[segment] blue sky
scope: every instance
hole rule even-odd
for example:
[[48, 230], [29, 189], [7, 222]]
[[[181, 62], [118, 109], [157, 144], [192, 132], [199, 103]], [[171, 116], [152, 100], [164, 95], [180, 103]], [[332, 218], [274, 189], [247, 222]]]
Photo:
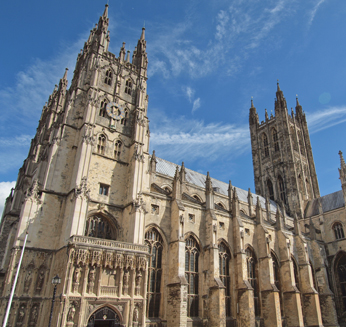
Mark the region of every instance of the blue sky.
[[[151, 150], [155, 149], [157, 156], [176, 163], [184, 161], [186, 167], [204, 173], [210, 171], [211, 176], [245, 189], [249, 187], [254, 191], [253, 174], [248, 124], [248, 114], [251, 96], [262, 121], [265, 109], [273, 112], [277, 78], [284, 93], [289, 108], [294, 107], [296, 94], [307, 116], [316, 168], [322, 196], [341, 189], [337, 168], [340, 163], [338, 151], [346, 151], [345, 138], [346, 104], [346, 54], [345, 30], [346, 1], [342, 0], [197, 0], [156, 1], [150, 0], [109, 0], [110, 33], [110, 51], [118, 55], [122, 42], [126, 42], [126, 49], [133, 51], [141, 32], [141, 28], [145, 23], [149, 68], [148, 93], [151, 136]], [[63, 74], [65, 66], [70, 68], [67, 79], [71, 79], [77, 55], [104, 9], [104, 2], [87, 0], [18, 1], [12, 2], [1, 1], [0, 6], [0, 25], [2, 32], [2, 48], [0, 66], [0, 202], [4, 201], [28, 151], [31, 139], [34, 135], [43, 105]]]

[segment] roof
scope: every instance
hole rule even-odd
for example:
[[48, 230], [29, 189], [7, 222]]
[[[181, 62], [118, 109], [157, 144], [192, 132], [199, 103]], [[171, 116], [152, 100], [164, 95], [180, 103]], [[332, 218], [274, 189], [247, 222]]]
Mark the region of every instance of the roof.
[[345, 203], [342, 190], [339, 190], [339, 191], [332, 193], [316, 199], [311, 200], [308, 204], [305, 211], [305, 217], [309, 217], [314, 216], [320, 214], [319, 210], [320, 204], [321, 202], [322, 206], [322, 211], [323, 213], [340, 208], [345, 206]]
[[[181, 166], [157, 157], [156, 158], [157, 162], [156, 167], [156, 171], [161, 174], [166, 175], [173, 178], [175, 174], [176, 168], [177, 166], [180, 170]], [[185, 167], [186, 175], [186, 181], [191, 184], [195, 185], [199, 187], [205, 188], [206, 175], [192, 170]], [[213, 188], [219, 188], [218, 193], [228, 196], [228, 188], [229, 184], [215, 179], [211, 178]], [[249, 192], [235, 186], [239, 200], [244, 202], [248, 202], [248, 193]], [[259, 197], [260, 203], [262, 208], [265, 209], [266, 207], [265, 205], [266, 201], [264, 197], [254, 194], [253, 195], [253, 200], [254, 204], [258, 203], [256, 197]], [[270, 211], [276, 212], [277, 208], [277, 205], [274, 201], [270, 200]]]

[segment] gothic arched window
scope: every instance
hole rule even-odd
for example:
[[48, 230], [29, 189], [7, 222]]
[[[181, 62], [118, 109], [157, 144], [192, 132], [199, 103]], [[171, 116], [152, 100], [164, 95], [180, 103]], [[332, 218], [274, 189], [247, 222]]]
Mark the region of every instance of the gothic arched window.
[[259, 289], [257, 273], [257, 262], [256, 257], [254, 253], [251, 248], [247, 248], [246, 250], [247, 262], [247, 274], [249, 283], [250, 283], [254, 290], [254, 299], [255, 315], [258, 316], [260, 315], [259, 293]]
[[100, 134], [98, 138], [97, 151], [98, 154], [100, 154], [104, 155], [105, 152], [106, 138], [104, 134]]
[[198, 317], [199, 300], [198, 295], [199, 281], [198, 268], [199, 258], [199, 254], [200, 250], [196, 240], [191, 236], [186, 239], [185, 256], [185, 276], [188, 283], [188, 294], [187, 315], [190, 317]]
[[111, 85], [112, 83], [112, 74], [113, 76], [111, 69], [108, 69], [106, 72], [104, 83], [108, 85]]
[[266, 134], [267, 133], [263, 133], [263, 144], [264, 152], [264, 156], [267, 157], [269, 156], [269, 147], [268, 138]]
[[107, 219], [101, 216], [95, 215], [96, 216], [92, 216], [87, 220], [85, 232], [85, 236], [98, 238], [115, 240], [116, 238], [116, 233], [115, 229], [110, 223]]
[[114, 154], [114, 158], [119, 160], [120, 158], [121, 150], [122, 146], [122, 142], [119, 140], [115, 142]]
[[125, 93], [129, 94], [130, 96], [132, 92], [132, 82], [129, 78], [126, 82], [125, 87]]
[[161, 287], [162, 265], [162, 261], [163, 241], [161, 236], [158, 231], [154, 227], [145, 233], [145, 242], [149, 247], [149, 252], [152, 258], [149, 260], [148, 273], [147, 296], [147, 317], [153, 318], [155, 317], [159, 317], [160, 306], [161, 296]]
[[279, 151], [279, 144], [277, 131], [274, 127], [272, 133], [273, 137], [274, 147], [274, 151], [277, 152]]
[[286, 204], [286, 197], [284, 183], [282, 178], [279, 174], [278, 178], [279, 190], [280, 194], [280, 198], [282, 202]]
[[298, 151], [297, 141], [296, 136], [296, 134], [293, 128], [294, 127], [290, 127], [291, 135], [292, 140], [293, 148], [295, 151]]
[[125, 126], [126, 126], [128, 117], [128, 111], [126, 108], [124, 111], [124, 118], [121, 119], [121, 124]]
[[226, 317], [230, 317], [231, 315], [231, 300], [230, 279], [229, 266], [230, 258], [230, 254], [228, 249], [225, 244], [221, 242], [218, 247], [219, 253], [219, 272], [220, 278], [226, 288], [225, 293], [225, 307]]
[[335, 237], [337, 239], [343, 239], [345, 237], [344, 234], [343, 227], [341, 223], [339, 222], [335, 222], [337, 223], [334, 223], [333, 227], [332, 227], [334, 231]]
[[269, 198], [272, 200], [274, 200], [274, 194], [273, 185], [270, 179], [268, 179], [267, 182], [267, 186]]
[[99, 112], [99, 116], [104, 117], [106, 116], [106, 107], [107, 103], [106, 100], [103, 100], [101, 103], [101, 104]]
[[335, 261], [335, 270], [336, 290], [336, 294], [339, 299], [337, 303], [339, 307], [339, 313], [341, 317], [342, 313], [346, 311], [346, 256], [345, 252], [340, 252]]

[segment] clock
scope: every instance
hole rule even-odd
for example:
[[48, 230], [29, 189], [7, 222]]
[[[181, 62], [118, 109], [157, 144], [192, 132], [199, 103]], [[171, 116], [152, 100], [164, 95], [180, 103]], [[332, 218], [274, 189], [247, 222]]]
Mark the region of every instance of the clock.
[[125, 118], [125, 112], [123, 108], [118, 104], [114, 102], [111, 102], [107, 104], [106, 109], [108, 116], [116, 120], [120, 120], [124, 118]]

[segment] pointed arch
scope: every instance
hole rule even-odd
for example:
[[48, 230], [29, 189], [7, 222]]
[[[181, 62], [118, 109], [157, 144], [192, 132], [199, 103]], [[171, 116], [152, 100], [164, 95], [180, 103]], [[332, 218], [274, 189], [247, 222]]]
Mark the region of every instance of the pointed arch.
[[231, 285], [230, 268], [231, 252], [230, 252], [228, 243], [226, 242], [222, 239], [219, 243], [218, 245], [219, 261], [219, 275], [220, 279], [225, 287], [225, 307], [226, 317], [230, 317], [231, 315]]
[[245, 252], [246, 252], [247, 268], [247, 273], [248, 281], [253, 288], [254, 292], [254, 301], [255, 315], [258, 316], [260, 315], [260, 308], [259, 293], [258, 272], [258, 264], [257, 257], [254, 250], [252, 246], [248, 245], [247, 246]]
[[162, 276], [163, 240], [161, 235], [156, 227], [152, 227], [146, 230], [145, 237], [145, 242], [148, 246], [151, 257], [148, 264], [147, 299], [147, 317], [152, 318], [158, 318], [160, 313], [161, 302]]
[[108, 100], [107, 99], [103, 99], [100, 104], [99, 115], [99, 116], [104, 117], [106, 117], [106, 107], [108, 103]]
[[120, 160], [121, 152], [123, 147], [123, 143], [119, 139], [114, 142], [114, 158], [118, 160]]
[[105, 133], [99, 133], [97, 137], [97, 153], [103, 155], [105, 154], [106, 145], [107, 139], [107, 137]]
[[268, 195], [270, 199], [274, 201], [274, 191], [273, 184], [269, 178], [268, 178], [266, 183]]
[[113, 73], [111, 69], [108, 69], [105, 74], [104, 83], [110, 86], [111, 86], [113, 77]]
[[335, 238], [336, 240], [345, 238], [344, 230], [343, 228], [343, 224], [339, 221], [337, 221], [332, 224], [332, 228], [334, 232]]
[[[96, 321], [109, 321], [109, 322], [113, 321], [113, 322], [112, 326], [116, 327], [120, 327], [120, 324], [124, 323], [123, 322], [123, 317], [120, 311], [113, 305], [109, 303], [106, 303], [99, 306], [92, 311], [87, 318], [86, 323], [87, 321], [87, 327], [94, 327], [95, 320]], [[106, 320], [105, 318], [106, 315]]]
[[195, 194], [193, 194], [192, 197], [197, 201], [200, 203], [203, 203], [203, 201], [199, 195]]
[[104, 212], [100, 211], [93, 211], [88, 214], [88, 217], [85, 224], [84, 235], [90, 237], [106, 239], [113, 240], [117, 240], [120, 230], [119, 225], [116, 219], [112, 216]]
[[280, 176], [282, 175], [278, 175], [277, 182], [278, 180], [278, 185], [280, 200], [285, 204], [287, 203], [286, 198], [286, 194], [284, 181], [282, 177]]
[[199, 259], [201, 247], [199, 245], [196, 237], [190, 234], [185, 238], [186, 247], [185, 245], [185, 276], [188, 283], [188, 292], [187, 315], [190, 317], [198, 317], [199, 313]]

